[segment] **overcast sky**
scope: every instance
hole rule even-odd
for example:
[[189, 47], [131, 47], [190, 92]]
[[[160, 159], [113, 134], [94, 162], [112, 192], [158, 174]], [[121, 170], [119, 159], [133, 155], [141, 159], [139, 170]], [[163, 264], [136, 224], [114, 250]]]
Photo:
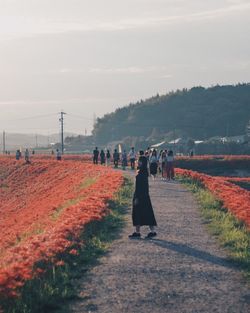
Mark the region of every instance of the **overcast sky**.
[[100, 116], [117, 108], [135, 101], [180, 88], [187, 88], [197, 85], [209, 86], [217, 84], [234, 84], [240, 82], [250, 82], [250, 0], [29, 0], [0, 0], [0, 130], [4, 128], [7, 132], [52, 133], [59, 130], [58, 113], [62, 109], [69, 114], [65, 116], [66, 131], [83, 133], [86, 127], [90, 132], [93, 122], [93, 114]]

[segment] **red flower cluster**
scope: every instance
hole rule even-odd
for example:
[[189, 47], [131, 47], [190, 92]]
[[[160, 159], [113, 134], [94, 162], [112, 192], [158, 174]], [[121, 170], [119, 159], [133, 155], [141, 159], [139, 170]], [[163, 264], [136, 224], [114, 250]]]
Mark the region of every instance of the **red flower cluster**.
[[78, 241], [79, 235], [84, 225], [91, 220], [101, 219], [107, 212], [107, 200], [112, 198], [114, 194], [120, 187], [123, 181], [121, 174], [105, 167], [97, 166], [77, 161], [56, 161], [36, 158], [30, 165], [8, 158], [1, 157], [0, 162], [0, 227], [1, 231], [0, 240], [0, 296], [15, 296], [17, 289], [23, 285], [25, 281], [44, 271], [35, 265], [41, 261], [51, 261], [62, 266], [63, 262], [57, 259], [57, 255], [66, 251], [73, 255], [78, 253], [73, 247]]
[[250, 183], [250, 177], [225, 177], [219, 176], [222, 178], [227, 181], [236, 182], [245, 182], [249, 183], [248, 182]]
[[233, 178], [227, 178], [211, 176], [189, 170], [181, 169], [176, 169], [176, 173], [180, 175], [185, 177], [189, 177], [196, 181], [200, 182], [220, 200], [222, 201], [224, 207], [234, 214], [238, 218], [244, 222], [250, 230], [250, 192], [228, 181]]
[[243, 160], [250, 160], [250, 156], [248, 155], [196, 155], [192, 157], [184, 156], [177, 156], [177, 158], [175, 159], [190, 160], [188, 161], [195, 160], [224, 160], [228, 161]]

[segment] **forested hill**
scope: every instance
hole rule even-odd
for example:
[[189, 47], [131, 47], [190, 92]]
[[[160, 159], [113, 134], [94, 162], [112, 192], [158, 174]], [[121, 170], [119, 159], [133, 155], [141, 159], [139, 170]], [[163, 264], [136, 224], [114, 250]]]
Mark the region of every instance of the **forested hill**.
[[210, 88], [196, 87], [189, 90], [185, 89], [180, 91], [173, 92], [160, 96], [158, 95], [149, 99], [135, 103], [119, 109], [110, 114], [106, 114], [103, 118], [98, 118], [93, 133], [98, 143], [106, 143], [111, 141], [120, 140], [126, 137], [137, 137], [142, 136], [146, 138], [152, 136], [156, 138], [166, 134], [172, 134], [172, 136], [183, 136], [195, 139], [203, 139], [218, 136], [234, 136], [244, 134], [250, 117], [250, 84], [240, 84], [235, 86], [230, 85], [224, 86], [215, 86]]

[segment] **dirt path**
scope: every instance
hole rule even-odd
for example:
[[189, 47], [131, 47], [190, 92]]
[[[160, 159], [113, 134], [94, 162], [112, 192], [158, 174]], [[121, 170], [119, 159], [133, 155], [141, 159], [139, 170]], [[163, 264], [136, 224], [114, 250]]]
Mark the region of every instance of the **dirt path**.
[[[239, 272], [227, 261], [224, 253], [207, 232], [200, 216], [198, 207], [191, 193], [178, 183], [168, 183], [158, 180], [150, 183], [151, 197], [155, 211], [158, 224], [158, 238], [153, 240], [129, 240], [128, 236], [132, 231], [130, 213], [128, 215], [128, 222], [120, 238], [114, 242], [108, 254], [101, 259], [101, 264], [94, 268], [82, 282], [80, 294], [81, 299], [70, 308], [72, 313], [96, 312], [105, 313], [162, 313], [166, 312], [171, 313], [229, 312], [234, 313], [250, 312], [250, 291]], [[146, 236], [148, 229], [144, 228], [142, 232]]]

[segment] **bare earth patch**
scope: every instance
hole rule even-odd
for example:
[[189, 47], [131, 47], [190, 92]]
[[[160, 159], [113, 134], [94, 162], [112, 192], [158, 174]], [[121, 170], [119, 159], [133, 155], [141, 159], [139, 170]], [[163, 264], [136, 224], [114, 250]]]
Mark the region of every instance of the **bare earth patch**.
[[[129, 240], [128, 236], [133, 230], [129, 209], [127, 218], [128, 222], [121, 235], [112, 245], [109, 252], [101, 259], [99, 264], [82, 279], [79, 294], [80, 299], [71, 306], [71, 313], [97, 312], [104, 313], [161, 313], [165, 312], [174, 313], [195, 313], [206, 312], [241, 313], [250, 312], [250, 290], [240, 271], [229, 262], [225, 253], [208, 233], [200, 215], [198, 206], [191, 193], [178, 183], [174, 182], [168, 183], [158, 179], [150, 182], [150, 191], [158, 225], [157, 231], [158, 235], [156, 239], [150, 240]], [[143, 235], [147, 235], [148, 229], [143, 228]]]

